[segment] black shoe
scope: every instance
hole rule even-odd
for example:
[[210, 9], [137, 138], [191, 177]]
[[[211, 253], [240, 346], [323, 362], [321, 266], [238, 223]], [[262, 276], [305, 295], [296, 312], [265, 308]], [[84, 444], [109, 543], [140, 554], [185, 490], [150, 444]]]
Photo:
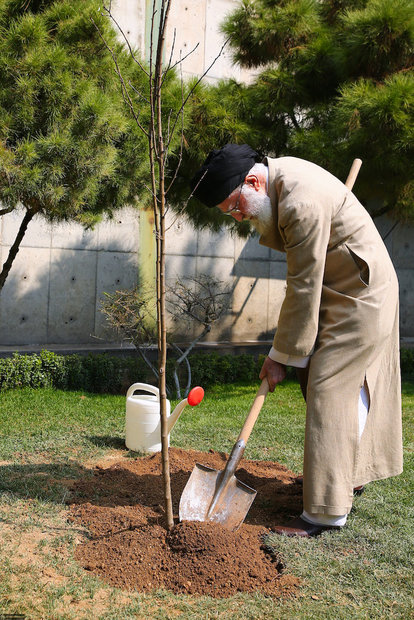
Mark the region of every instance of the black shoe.
[[290, 537], [299, 537], [308, 538], [320, 535], [322, 532], [332, 530], [338, 530], [341, 528], [334, 526], [327, 526], [312, 524], [304, 520], [300, 517], [298, 517], [284, 526], [274, 526], [273, 531], [280, 535], [284, 535]]
[[362, 486], [356, 487], [354, 488], [353, 492], [354, 496], [360, 496], [364, 493], [365, 489], [364, 485], [360, 485]]

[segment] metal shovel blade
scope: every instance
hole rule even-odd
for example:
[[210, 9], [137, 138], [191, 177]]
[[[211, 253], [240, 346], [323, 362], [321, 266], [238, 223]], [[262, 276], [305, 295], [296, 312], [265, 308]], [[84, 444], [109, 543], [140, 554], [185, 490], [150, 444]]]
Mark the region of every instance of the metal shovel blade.
[[191, 521], [206, 521], [215, 522], [232, 531], [236, 531], [243, 522], [256, 495], [256, 491], [239, 480], [233, 475], [220, 496], [220, 503], [212, 514], [208, 516], [209, 509], [222, 480], [223, 471], [218, 471], [197, 462], [180, 498], [179, 513], [180, 521], [186, 520]]

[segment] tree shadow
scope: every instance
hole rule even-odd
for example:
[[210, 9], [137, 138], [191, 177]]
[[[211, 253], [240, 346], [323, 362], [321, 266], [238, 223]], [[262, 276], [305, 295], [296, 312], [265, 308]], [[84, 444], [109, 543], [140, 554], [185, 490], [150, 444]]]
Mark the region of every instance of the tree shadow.
[[34, 499], [53, 502], [60, 505], [65, 502], [70, 493], [70, 489], [76, 480], [93, 476], [92, 471], [77, 463], [58, 463], [24, 464], [9, 464], [0, 466], [0, 491], [3, 495], [7, 493], [20, 499]]
[[108, 435], [104, 435], [100, 436], [87, 436], [87, 439], [94, 445], [98, 447], [110, 448], [117, 449], [125, 449], [125, 440], [120, 437], [116, 437]]

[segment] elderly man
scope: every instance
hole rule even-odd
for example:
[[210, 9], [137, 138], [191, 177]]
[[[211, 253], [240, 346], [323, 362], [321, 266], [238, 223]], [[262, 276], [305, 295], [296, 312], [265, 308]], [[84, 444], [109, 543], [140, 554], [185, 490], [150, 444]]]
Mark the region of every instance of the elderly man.
[[260, 234], [260, 244], [287, 253], [287, 291], [281, 309], [273, 345], [261, 369], [260, 378], [266, 377], [271, 391], [284, 379], [286, 365], [296, 366], [307, 405], [303, 476], [303, 511], [301, 516], [285, 526], [278, 526], [275, 531], [292, 536], [314, 536], [326, 529], [341, 528], [345, 523], [352, 506], [354, 491], [371, 481], [396, 475], [402, 472], [402, 451], [398, 311], [398, 283], [394, 269], [381, 237], [367, 212], [345, 185], [325, 170], [310, 162], [293, 157], [266, 158], [260, 163], [256, 152], [247, 145], [229, 144], [211, 152], [191, 183], [194, 195], [209, 207], [217, 206], [222, 212], [240, 221], [248, 219]]

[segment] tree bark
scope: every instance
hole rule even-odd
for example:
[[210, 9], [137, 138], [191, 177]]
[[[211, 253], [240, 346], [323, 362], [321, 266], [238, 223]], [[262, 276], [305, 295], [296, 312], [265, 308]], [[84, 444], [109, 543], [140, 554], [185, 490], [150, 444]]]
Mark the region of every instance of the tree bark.
[[9, 251], [8, 256], [3, 266], [2, 270], [0, 274], [0, 292], [4, 286], [4, 285], [16, 256], [20, 248], [20, 245], [23, 239], [27, 229], [28, 225], [36, 213], [36, 210], [27, 209], [24, 217], [22, 221], [14, 242]]
[[172, 504], [168, 444], [168, 433], [166, 379], [166, 365], [167, 351], [166, 328], [165, 285], [165, 236], [166, 232], [165, 221], [165, 152], [162, 122], [162, 58], [167, 20], [170, 7], [170, 0], [162, 0], [156, 58], [153, 80], [151, 87], [151, 109], [150, 154], [153, 190], [156, 189], [154, 154], [157, 160], [158, 174], [158, 191], [153, 191], [153, 201], [156, 226], [157, 256], [156, 269], [157, 291], [157, 321], [158, 343], [158, 359], [162, 457], [163, 483], [167, 531], [174, 526]]

